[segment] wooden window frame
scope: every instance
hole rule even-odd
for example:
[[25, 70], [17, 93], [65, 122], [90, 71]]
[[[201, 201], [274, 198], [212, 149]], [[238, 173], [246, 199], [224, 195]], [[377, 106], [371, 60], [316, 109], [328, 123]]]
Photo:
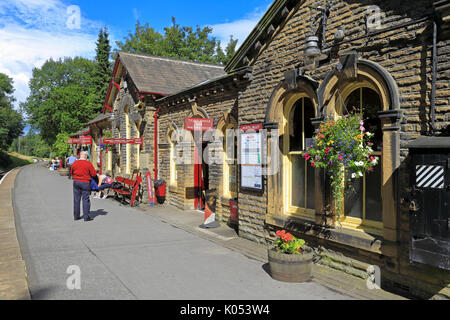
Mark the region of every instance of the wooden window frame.
[[[222, 129], [223, 139], [223, 192], [223, 197], [229, 199], [237, 198], [237, 191], [232, 193], [230, 186], [230, 180], [229, 182], [230, 176], [229, 172], [230, 170], [230, 164], [227, 162], [230, 160], [227, 156], [227, 142], [226, 131], [230, 129], [232, 130], [236, 130], [235, 126], [231, 123], [227, 125]], [[237, 167], [237, 154], [234, 154], [235, 170], [235, 178], [236, 190], [238, 190], [237, 179], [238, 179], [237, 174], [238, 174]], [[233, 137], [235, 143], [237, 143], [236, 137]]]
[[283, 136], [284, 134], [283, 143], [283, 186], [284, 202], [285, 214], [289, 216], [297, 216], [314, 222], [316, 210], [307, 208], [308, 175], [308, 162], [305, 160], [305, 179], [304, 183], [305, 201], [305, 207], [292, 206], [292, 156], [304, 156], [306, 150], [300, 151], [289, 151], [290, 143], [290, 135], [289, 137], [290, 126], [289, 119], [290, 113], [298, 100], [302, 99], [302, 131], [303, 147], [305, 147], [305, 137], [304, 100], [305, 98], [310, 99], [314, 105], [314, 100], [305, 93], [293, 94], [285, 104], [283, 110]]
[[[382, 235], [383, 233], [383, 221], [377, 221], [366, 219], [366, 188], [367, 190], [366, 181], [366, 173], [364, 173], [362, 184], [362, 212], [361, 214], [362, 218], [351, 217], [345, 215], [345, 201], [342, 203], [342, 211], [344, 213], [341, 217], [340, 221], [343, 226], [353, 229], [367, 231], [375, 234]], [[362, 105], [363, 101], [362, 88], [368, 88], [376, 92], [379, 96], [381, 102], [382, 102], [382, 98], [376, 87], [368, 82], [364, 81], [350, 84], [343, 91], [341, 96], [342, 98], [339, 105], [339, 117], [342, 117], [344, 104], [345, 100], [356, 90], [360, 90], [360, 114], [363, 115], [363, 110]], [[375, 151], [373, 154], [379, 157], [379, 164], [381, 167], [381, 174], [380, 179], [382, 179], [383, 171], [382, 154], [383, 156], [383, 147], [380, 151]], [[381, 106], [381, 112], [383, 107], [381, 104]], [[383, 220], [383, 215], [381, 215], [381, 216]]]

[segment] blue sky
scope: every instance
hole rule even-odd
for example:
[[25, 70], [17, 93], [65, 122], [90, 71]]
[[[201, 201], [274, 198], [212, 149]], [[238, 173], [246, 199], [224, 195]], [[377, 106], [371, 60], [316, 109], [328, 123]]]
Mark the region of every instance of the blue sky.
[[[49, 58], [56, 59], [67, 56], [81, 56], [92, 59], [95, 55], [95, 43], [100, 26], [107, 26], [110, 32], [110, 40], [113, 47], [116, 40], [121, 40], [133, 29], [137, 19], [142, 23], [148, 23], [157, 30], [163, 31], [163, 28], [171, 25], [171, 16], [175, 17], [178, 24], [182, 26], [209, 26], [213, 28], [212, 35], [226, 44], [231, 34], [241, 43], [253, 28], [271, 4], [273, 0], [239, 0], [217, 1], [206, 0], [184, 1], [175, 0], [169, 1], [145, 1], [129, 0], [123, 1], [103, 0], [0, 0], [0, 72], [5, 73], [13, 78], [16, 91], [17, 104], [25, 100], [29, 93], [28, 84], [33, 68], [40, 67]], [[81, 20], [76, 19], [79, 8]]]

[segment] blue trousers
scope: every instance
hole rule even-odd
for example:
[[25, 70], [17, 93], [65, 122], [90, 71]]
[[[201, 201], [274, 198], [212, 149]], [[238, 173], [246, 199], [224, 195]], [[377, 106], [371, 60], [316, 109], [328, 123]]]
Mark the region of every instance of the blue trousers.
[[83, 217], [85, 221], [89, 218], [90, 206], [90, 198], [91, 188], [90, 183], [87, 183], [75, 181], [73, 183], [73, 188], [74, 210], [74, 218], [76, 219], [80, 218], [80, 202], [82, 199], [83, 207]]

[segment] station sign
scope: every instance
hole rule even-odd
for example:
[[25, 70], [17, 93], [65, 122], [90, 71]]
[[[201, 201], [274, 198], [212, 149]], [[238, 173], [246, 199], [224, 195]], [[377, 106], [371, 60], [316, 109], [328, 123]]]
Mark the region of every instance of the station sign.
[[67, 140], [67, 144], [92, 144], [92, 137], [90, 136], [82, 136], [79, 138], [71, 138]]
[[186, 130], [195, 131], [205, 131], [212, 130], [213, 128], [213, 119], [203, 118], [185, 118], [185, 128]]
[[142, 138], [124, 139], [103, 139], [102, 143], [106, 144], [143, 144], [143, 138], [141, 137]]
[[248, 131], [258, 131], [263, 129], [263, 124], [261, 123], [257, 123], [255, 124], [250, 124], [242, 125], [240, 126], [240, 130], [245, 132]]

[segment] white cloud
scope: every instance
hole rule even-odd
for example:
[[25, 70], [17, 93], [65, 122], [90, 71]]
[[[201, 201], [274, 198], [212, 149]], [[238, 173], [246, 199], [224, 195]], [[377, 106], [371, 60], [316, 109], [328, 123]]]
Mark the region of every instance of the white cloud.
[[0, 72], [4, 73], [13, 78], [15, 87], [16, 105], [25, 100], [29, 93], [28, 83], [32, 75], [32, 69], [41, 67], [49, 58], [57, 59], [64, 57], [81, 56], [91, 58], [95, 55], [95, 42], [100, 24], [82, 18], [81, 30], [71, 30], [66, 27], [68, 16], [66, 11], [67, 7], [61, 0], [10, 0], [0, 2], [0, 13], [2, 17], [0, 24]]
[[259, 7], [254, 9], [251, 13], [249, 13], [242, 18], [232, 21], [213, 25], [209, 26], [213, 29], [212, 36], [216, 37], [220, 41], [223, 48], [228, 44], [231, 34], [233, 37], [233, 39], [238, 39], [237, 48], [242, 44], [250, 33], [260, 20], [270, 6], [273, 1], [269, 1], [269, 4], [263, 7]]

